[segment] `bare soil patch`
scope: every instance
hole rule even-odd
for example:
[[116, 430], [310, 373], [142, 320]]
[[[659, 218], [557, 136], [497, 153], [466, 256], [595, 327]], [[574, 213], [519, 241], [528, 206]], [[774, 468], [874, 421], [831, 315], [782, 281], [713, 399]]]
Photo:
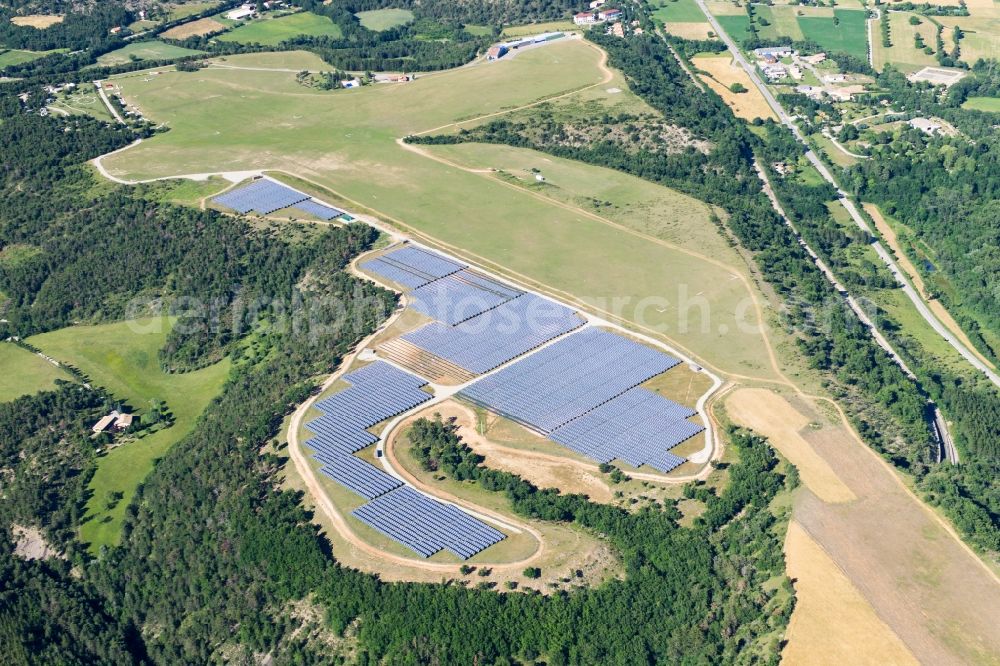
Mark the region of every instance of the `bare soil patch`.
[[789, 525], [784, 546], [788, 575], [794, 582], [797, 603], [785, 636], [788, 642], [782, 653], [782, 663], [787, 665], [832, 666], [871, 664], [889, 664], [898, 665], [918, 663], [897, 635], [880, 619], [871, 606], [834, 562], [794, 519]]
[[227, 26], [220, 22], [211, 18], [205, 18], [180, 25], [163, 32], [161, 36], [168, 39], [184, 39], [195, 36], [201, 36], [213, 34], [225, 30]]
[[804, 485], [824, 501], [833, 503], [853, 501], [857, 498], [838, 476], [832, 467], [816, 453], [801, 433], [809, 428], [814, 419], [798, 410], [786, 398], [768, 389], [745, 388], [734, 391], [726, 400], [727, 411], [733, 420], [767, 437], [772, 445], [798, 468]]
[[14, 524], [11, 529], [15, 542], [14, 555], [26, 560], [38, 560], [64, 556], [48, 543], [38, 528]]
[[528, 451], [512, 449], [499, 445], [479, 433], [476, 429], [476, 415], [468, 406], [452, 401], [433, 406], [427, 415], [440, 414], [443, 420], [454, 418], [459, 428], [458, 433], [470, 447], [485, 458], [485, 466], [517, 474], [540, 488], [557, 488], [566, 493], [583, 493], [596, 502], [611, 503], [612, 491], [596, 469], [589, 469], [567, 459], [554, 460], [549, 456]]
[[64, 20], [64, 16], [60, 15], [28, 15], [26, 16], [16, 16], [11, 18], [11, 22], [16, 25], [33, 27], [39, 29], [44, 29], [56, 24], [60, 23]]

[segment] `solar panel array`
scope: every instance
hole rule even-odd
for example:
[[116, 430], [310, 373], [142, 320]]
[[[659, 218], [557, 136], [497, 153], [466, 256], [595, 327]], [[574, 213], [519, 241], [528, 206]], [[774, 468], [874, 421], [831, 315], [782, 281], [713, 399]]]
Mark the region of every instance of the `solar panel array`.
[[344, 214], [344, 211], [324, 205], [312, 200], [306, 200], [294, 204], [296, 209], [314, 216], [322, 220], [327, 221], [337, 218]]
[[505, 285], [477, 272], [464, 269], [419, 287], [412, 292], [412, 307], [437, 320], [454, 326], [522, 295], [522, 291]]
[[315, 452], [314, 457], [323, 463], [320, 472], [369, 501], [353, 512], [359, 519], [427, 558], [444, 548], [465, 559], [505, 538], [504, 534], [467, 514], [456, 507], [433, 500], [404, 485], [402, 481], [352, 454], [379, 440], [366, 429], [430, 400], [431, 395], [420, 389], [427, 384], [424, 380], [383, 362], [374, 362], [344, 376], [351, 386], [315, 404], [323, 414], [305, 425], [316, 435], [305, 442]]
[[549, 435], [553, 440], [577, 452], [600, 462], [609, 462], [615, 459], [623, 460], [636, 467], [647, 464], [663, 472], [669, 472], [684, 462], [684, 458], [668, 453], [670, 449], [702, 431], [704, 427], [686, 420], [696, 412], [641, 387], [635, 387], [556, 429]]
[[433, 322], [403, 336], [403, 340], [475, 374], [485, 373], [554, 339], [583, 325], [584, 321], [570, 309], [532, 294], [525, 294], [454, 326]]
[[367, 431], [369, 427], [406, 411], [430, 399], [431, 395], [420, 389], [426, 385], [426, 381], [381, 362], [375, 362], [345, 376], [351, 386], [315, 404], [323, 415], [307, 423], [305, 427], [315, 434], [305, 444], [317, 452], [315, 457], [325, 464], [320, 471], [368, 500], [401, 485], [396, 479], [352, 455], [379, 440], [376, 436]]
[[404, 486], [379, 497], [352, 512], [354, 516], [387, 536], [404, 545], [424, 557], [429, 557], [446, 548], [463, 560], [504, 539], [506, 535], [454, 506], [440, 502], [425, 496], [410, 487]]
[[648, 379], [678, 365], [678, 360], [621, 336], [595, 328], [590, 328], [565, 338], [512, 365], [476, 382], [461, 392], [463, 396], [516, 421], [527, 424], [547, 434]]
[[230, 191], [213, 198], [215, 202], [242, 213], [246, 213], [252, 210], [264, 215], [299, 203], [309, 199], [307, 195], [269, 179], [258, 179], [245, 186]]
[[436, 253], [412, 246], [404, 246], [361, 264], [361, 268], [368, 270], [412, 289], [417, 288], [468, 267], [466, 265], [446, 258]]

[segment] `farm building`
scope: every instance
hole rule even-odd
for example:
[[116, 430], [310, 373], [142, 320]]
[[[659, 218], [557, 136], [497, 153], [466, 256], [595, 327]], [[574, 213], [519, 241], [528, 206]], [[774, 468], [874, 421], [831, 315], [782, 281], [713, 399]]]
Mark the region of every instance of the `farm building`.
[[758, 48], [754, 50], [754, 54], [759, 58], [764, 59], [771, 57], [777, 59], [789, 56], [793, 53], [793, 49], [788, 46], [779, 46], [777, 47], [770, 47]]
[[590, 9], [596, 9], [604, 5], [605, 4], [605, 0], [592, 0], [589, 5]]
[[230, 11], [226, 14], [226, 18], [233, 20], [243, 20], [252, 17], [255, 13], [255, 9], [253, 5], [245, 4], [240, 7]]
[[616, 21], [620, 19], [622, 15], [622, 10], [615, 8], [610, 9], [602, 10], [598, 13], [599, 20], [604, 21]]
[[504, 45], [496, 45], [487, 50], [487, 59], [491, 61], [496, 60], [503, 57], [508, 51], [507, 47]]
[[580, 12], [575, 15], [573, 20], [576, 25], [592, 25], [598, 22], [595, 12]]
[[131, 414], [120, 413], [116, 409], [100, 419], [92, 428], [92, 432], [97, 433], [107, 432], [112, 430], [121, 431], [128, 429], [133, 424], [134, 416]]

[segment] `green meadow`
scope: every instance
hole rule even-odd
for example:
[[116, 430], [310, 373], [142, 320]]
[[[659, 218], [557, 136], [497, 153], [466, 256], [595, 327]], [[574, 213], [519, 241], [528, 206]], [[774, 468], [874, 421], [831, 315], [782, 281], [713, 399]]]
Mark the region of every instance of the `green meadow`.
[[124, 64], [134, 60], [165, 60], [200, 54], [204, 52], [166, 43], [157, 40], [149, 41], [133, 42], [122, 48], [100, 56], [97, 60], [98, 65], [107, 66]]
[[[150, 408], [153, 400], [164, 402], [174, 418], [173, 425], [113, 449], [98, 459], [98, 467], [89, 487], [92, 492], [81, 528], [81, 538], [94, 552], [118, 542], [125, 509], [132, 499], [137, 487], [153, 468], [154, 462], [190, 431], [203, 410], [220, 391], [230, 371], [228, 359], [196, 372], [169, 374], [159, 369], [158, 352], [165, 342], [172, 323], [167, 317], [92, 326], [74, 326], [30, 337], [28, 341], [51, 357], [74, 366], [83, 372], [92, 384], [104, 387], [116, 397], [126, 401], [140, 416]], [[109, 508], [108, 498], [111, 493], [121, 493], [122, 499]]]
[[255, 43], [265, 45], [276, 45], [291, 38], [303, 35], [320, 37], [325, 36], [336, 38], [342, 37], [341, 29], [328, 18], [308, 12], [299, 12], [294, 14], [273, 18], [255, 19], [217, 37], [218, 41], [226, 41], [242, 43]]
[[370, 30], [377, 31], [383, 31], [388, 29], [406, 24], [414, 20], [414, 15], [412, 11], [405, 9], [391, 8], [377, 10], [365, 11], [356, 14], [362, 26]]

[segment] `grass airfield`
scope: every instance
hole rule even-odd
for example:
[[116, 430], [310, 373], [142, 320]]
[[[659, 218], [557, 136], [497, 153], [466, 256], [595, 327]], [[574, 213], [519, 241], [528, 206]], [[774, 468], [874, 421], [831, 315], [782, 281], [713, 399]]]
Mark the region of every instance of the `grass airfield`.
[[[128, 76], [115, 79], [126, 99], [155, 122], [165, 122], [172, 130], [103, 161], [113, 175], [134, 180], [190, 173], [256, 169], [282, 171], [300, 177], [385, 220], [439, 242], [448, 249], [574, 301], [646, 326], [721, 372], [767, 378], [775, 377], [762, 334], [740, 330], [757, 326], [759, 314], [737, 258], [730, 264], [714, 259], [722, 243], [711, 224], [708, 206], [662, 187], [643, 182], [644, 196], [662, 196], [668, 210], [656, 210], [654, 218], [635, 209], [610, 221], [605, 210], [593, 211], [469, 165], [434, 159], [438, 146], [421, 154], [396, 144], [399, 137], [422, 132], [440, 133], [545, 100], [619, 108], [637, 103], [617, 74], [604, 69], [602, 53], [578, 39], [569, 39], [496, 63], [482, 63], [423, 76], [413, 83], [328, 92], [315, 91], [295, 83], [293, 71], [329, 67], [312, 54], [281, 54], [280, 67], [261, 55], [229, 57], [218, 66], [193, 73], [166, 72], [156, 77]], [[642, 181], [607, 170], [565, 161], [560, 167], [562, 184], [587, 179], [629, 183], [609, 196], [622, 206]], [[651, 224], [662, 226], [664, 216], [692, 230], [669, 244], [647, 235]], [[482, 159], [469, 147], [470, 164]], [[269, 66], [290, 71], [258, 71]], [[706, 244], [704, 230], [715, 239]]]

